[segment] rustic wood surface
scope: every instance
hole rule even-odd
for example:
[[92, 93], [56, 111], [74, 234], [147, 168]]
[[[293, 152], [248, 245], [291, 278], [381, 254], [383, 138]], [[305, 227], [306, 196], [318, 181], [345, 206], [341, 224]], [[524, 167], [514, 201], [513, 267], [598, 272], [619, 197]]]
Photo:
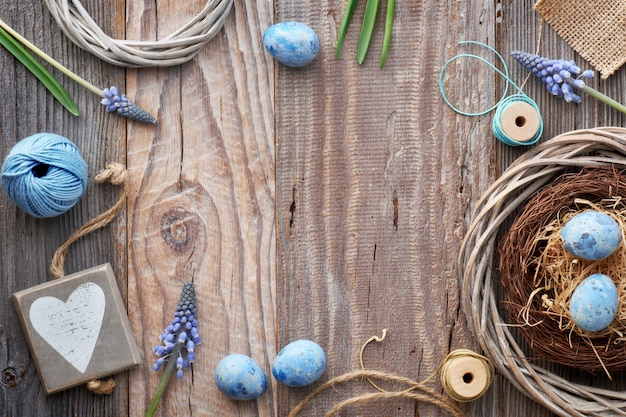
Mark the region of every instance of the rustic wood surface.
[[[270, 375], [271, 362], [282, 346], [301, 337], [317, 341], [328, 353], [326, 380], [358, 368], [358, 351], [367, 338], [389, 330], [386, 340], [368, 346], [364, 359], [367, 367], [421, 380], [431, 375], [450, 350], [477, 347], [462, 315], [456, 259], [475, 202], [506, 167], [526, 149], [499, 144], [491, 133], [491, 115], [465, 118], [443, 104], [436, 80], [447, 58], [469, 50], [456, 44], [466, 39], [487, 43], [502, 52], [518, 85], [527, 75], [508, 55], [512, 49], [535, 51], [540, 38], [543, 56], [579, 58], [538, 16], [531, 0], [459, 2], [397, 0], [392, 45], [384, 71], [378, 65], [383, 33], [379, 18], [368, 59], [359, 67], [354, 53], [365, 2], [359, 1], [341, 58], [335, 58], [336, 34], [345, 4], [344, 0], [236, 0], [223, 30], [191, 61], [178, 67], [131, 70], [112, 66], [77, 48], [62, 33], [41, 1], [0, 2], [0, 18], [71, 69], [102, 88], [115, 85], [158, 118], [157, 126], [140, 125], [106, 113], [95, 96], [54, 71], [81, 109], [79, 118], [68, 114], [24, 68], [4, 50], [0, 50], [2, 159], [19, 139], [45, 130], [66, 136], [78, 145], [90, 169], [89, 188], [83, 199], [67, 213], [52, 219], [36, 220], [22, 212], [2, 193], [0, 229], [6, 238], [0, 243], [0, 416], [144, 416], [161, 375], [151, 371], [153, 345], [175, 309], [182, 283], [193, 279], [197, 290], [202, 342], [191, 374], [171, 383], [157, 416], [286, 416], [311, 388], [290, 389], [277, 385]], [[119, 189], [93, 183], [94, 174], [113, 161], [126, 163], [131, 178], [126, 209], [107, 227], [79, 240], [68, 251], [66, 274], [108, 262], [112, 263], [145, 365], [114, 376], [117, 387], [111, 396], [98, 396], [81, 387], [45, 396], [10, 298], [12, 293], [52, 279], [48, 271], [52, 254], [75, 229], [116, 202]], [[112, 37], [151, 40], [163, 38], [200, 11], [205, 1], [87, 1], [82, 1], [96, 22]], [[523, 90], [537, 101], [545, 120], [543, 140], [572, 129], [624, 124], [624, 116], [587, 97], [579, 106], [551, 98], [537, 80], [530, 79]], [[293, 69], [277, 65], [262, 47], [262, 33], [273, 21], [296, 20], [309, 24], [320, 37], [321, 53], [309, 67]], [[269, 391], [255, 402], [234, 402], [220, 394], [213, 383], [213, 368], [224, 355], [237, 352], [250, 355], [269, 373]], [[451, 99], [465, 109], [484, 109], [495, 102], [505, 82], [478, 61], [464, 61], [449, 68], [445, 89]], [[489, 392], [478, 401], [462, 405], [468, 416], [551, 416], [497, 374]], [[402, 400], [369, 403], [347, 408], [341, 416], [443, 416], [447, 413], [427, 403]], [[371, 390], [365, 383], [341, 385], [319, 396], [299, 415], [322, 416], [339, 400]], [[590, 85], [623, 102], [626, 73], [621, 70], [604, 82], [594, 78]], [[626, 383], [617, 376], [613, 387], [623, 389]], [[564, 369], [560, 373], [569, 377], [577, 372]]]

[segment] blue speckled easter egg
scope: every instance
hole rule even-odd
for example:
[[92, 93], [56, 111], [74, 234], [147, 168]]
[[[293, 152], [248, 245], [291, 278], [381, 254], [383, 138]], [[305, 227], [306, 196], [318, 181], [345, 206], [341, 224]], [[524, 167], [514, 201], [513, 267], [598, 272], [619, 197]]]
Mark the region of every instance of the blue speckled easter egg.
[[606, 214], [595, 211], [587, 211], [577, 215], [568, 221], [562, 229], [560, 234], [564, 242], [565, 248], [574, 255], [583, 259], [593, 261], [604, 259], [614, 253], [621, 241], [621, 231], [619, 226], [616, 221]]
[[241, 354], [232, 354], [223, 358], [216, 367], [214, 377], [219, 390], [227, 396], [236, 400], [252, 400], [257, 398], [263, 394], [267, 388], [267, 378], [265, 374], [258, 364], [248, 356]]
[[305, 24], [298, 22], [282, 22], [273, 25], [266, 29], [263, 36], [263, 41], [266, 48], [275, 59], [286, 66], [295, 67], [301, 67], [307, 65], [315, 59], [319, 50], [319, 40], [314, 30]]
[[603, 274], [593, 274], [585, 279], [577, 286], [572, 295], [569, 308], [571, 317], [575, 324], [581, 329], [588, 332], [597, 332], [603, 330], [610, 325], [616, 315], [618, 304], [618, 296], [616, 286], [611, 278]]
[[326, 356], [324, 350], [315, 342], [308, 340], [297, 340], [287, 345], [280, 351], [275, 360], [272, 367], [272, 373], [278, 382], [293, 387], [301, 387], [312, 383], [318, 379], [322, 374], [326, 365]]

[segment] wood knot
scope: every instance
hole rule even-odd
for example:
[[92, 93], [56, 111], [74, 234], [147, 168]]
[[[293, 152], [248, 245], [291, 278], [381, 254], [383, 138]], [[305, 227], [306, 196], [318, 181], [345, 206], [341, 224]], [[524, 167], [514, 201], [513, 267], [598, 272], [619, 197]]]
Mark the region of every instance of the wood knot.
[[197, 214], [188, 211], [180, 207], [165, 211], [161, 217], [161, 234], [168, 247], [172, 249], [177, 253], [184, 253], [194, 248], [200, 225], [200, 220]]
[[5, 368], [2, 372], [0, 381], [1, 381], [3, 385], [10, 387], [15, 387], [17, 386], [19, 377], [15, 369], [11, 367], [7, 367], [9, 368]]

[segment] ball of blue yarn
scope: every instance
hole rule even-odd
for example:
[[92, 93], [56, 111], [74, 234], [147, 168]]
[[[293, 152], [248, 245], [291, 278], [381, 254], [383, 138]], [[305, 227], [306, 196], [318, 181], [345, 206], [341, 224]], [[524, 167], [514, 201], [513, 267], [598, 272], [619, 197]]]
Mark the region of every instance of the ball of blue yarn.
[[54, 217], [64, 213], [78, 202], [86, 190], [88, 177], [88, 167], [76, 145], [63, 136], [51, 133], [39, 133], [23, 139], [15, 145], [7, 156], [2, 166], [2, 186], [4, 190], [16, 205], [33, 217], [40, 218]]

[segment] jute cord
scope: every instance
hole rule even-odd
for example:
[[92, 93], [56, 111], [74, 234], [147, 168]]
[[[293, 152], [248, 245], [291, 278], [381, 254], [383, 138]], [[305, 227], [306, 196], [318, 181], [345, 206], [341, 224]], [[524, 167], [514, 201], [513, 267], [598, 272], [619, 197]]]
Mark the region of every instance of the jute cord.
[[[381, 337], [375, 335], [369, 338], [361, 347], [359, 354], [359, 359], [361, 370], [365, 370], [365, 368], [363, 356], [365, 348], [372, 342], [375, 341], [379, 343], [383, 341], [386, 337], [388, 329], [383, 329]], [[381, 388], [370, 378], [366, 378], [369, 383], [377, 390], [380, 392], [386, 392]]]
[[[535, 52], [536, 55], [540, 55], [542, 37], [544, 20], [545, 19], [541, 18], [539, 20], [538, 32], [537, 41]], [[524, 80], [520, 86], [521, 89], [523, 89], [530, 78], [535, 74], [530, 73], [529, 71], [524, 79]]]
[[125, 204], [128, 191], [127, 172], [123, 165], [116, 163], [112, 163], [95, 177], [96, 183], [103, 183], [107, 182], [122, 187], [118, 201], [110, 208], [86, 223], [73, 233], [56, 251], [51, 262], [50, 271], [54, 278], [59, 278], [64, 276], [64, 265], [68, 249], [75, 241], [84, 236], [109, 224], [117, 215], [121, 211]]
[[330, 388], [334, 388], [339, 384], [367, 379], [379, 379], [383, 381], [400, 384], [408, 387], [407, 389], [396, 391], [387, 391], [362, 394], [348, 399], [334, 405], [326, 415], [328, 417], [335, 415], [343, 408], [353, 405], [361, 404], [377, 400], [398, 399], [407, 399], [417, 401], [424, 401], [438, 406], [456, 417], [464, 417], [464, 413], [455, 403], [438, 392], [426, 386], [421, 385], [410, 379], [392, 374], [379, 371], [367, 370], [357, 370], [339, 376], [332, 379], [319, 386], [308, 395], [296, 406], [289, 413], [288, 417], [295, 417], [311, 402], [321, 393]]
[[626, 169], [626, 129], [619, 127], [606, 127], [568, 132], [548, 140], [530, 149], [510, 165], [477, 202], [459, 254], [459, 271], [462, 282], [462, 306], [468, 321], [468, 325], [482, 349], [493, 362], [498, 372], [507, 378], [518, 390], [560, 416], [626, 415], [626, 403], [623, 391], [584, 385], [569, 380], [535, 363], [532, 357], [527, 357], [527, 346], [519, 341], [515, 326], [501, 316], [501, 302], [497, 294], [499, 276], [494, 268], [494, 251], [499, 234], [530, 196], [560, 175], [569, 170], [590, 167], [614, 167], [620, 170]]
[[[110, 183], [117, 186], [121, 186], [121, 191], [117, 202], [110, 208], [86, 223], [73, 233], [56, 251], [51, 262], [50, 271], [54, 278], [60, 278], [64, 276], [64, 265], [68, 249], [75, 241], [84, 236], [109, 224], [125, 206], [128, 190], [127, 172], [124, 166], [118, 163], [113, 163], [109, 165], [94, 178], [97, 183]], [[105, 380], [95, 380], [89, 381], [86, 385], [89, 390], [95, 393], [100, 394], [107, 395], [112, 393], [116, 384], [112, 378]]]
[[[340, 384], [357, 381], [366, 380], [378, 391], [357, 395], [337, 403], [327, 412], [326, 417], [334, 416], [346, 407], [382, 400], [398, 400], [405, 399], [425, 402], [439, 407], [455, 417], [465, 417], [464, 411], [454, 402], [459, 401], [463, 402], [473, 400], [482, 395], [484, 391], [474, 398], [466, 398], [454, 395], [454, 390], [447, 386], [443, 382], [447, 366], [451, 359], [462, 356], [480, 358], [484, 363], [489, 372], [489, 385], [493, 376], [493, 366], [488, 359], [471, 351], [461, 349], [451, 352], [430, 376], [420, 383], [405, 377], [379, 371], [365, 369], [363, 358], [364, 349], [373, 341], [382, 342], [386, 336], [388, 329], [384, 329], [381, 337], [373, 336], [362, 345], [359, 354], [359, 360], [362, 369], [354, 371], [335, 377], [319, 386], [305, 397], [301, 402], [294, 407], [287, 417], [295, 417], [323, 391], [336, 387]], [[425, 384], [432, 379], [441, 371], [442, 373], [442, 385], [449, 398]], [[393, 391], [386, 390], [377, 385], [373, 380], [399, 385], [407, 388]]]
[[95, 380], [89, 381], [86, 385], [87, 389], [97, 394], [105, 395], [109, 395], [113, 392], [116, 385], [115, 381], [111, 378], [104, 380]]
[[103, 60], [115, 65], [133, 68], [142, 67], [161, 67], [179, 65], [192, 59], [220, 30], [224, 24], [232, 7], [234, 0], [209, 0], [201, 11], [180, 28], [163, 39], [151, 41], [114, 39], [107, 35], [98, 25], [83, 6], [79, 0], [45, 0], [46, 5], [63, 32], [73, 43]]

